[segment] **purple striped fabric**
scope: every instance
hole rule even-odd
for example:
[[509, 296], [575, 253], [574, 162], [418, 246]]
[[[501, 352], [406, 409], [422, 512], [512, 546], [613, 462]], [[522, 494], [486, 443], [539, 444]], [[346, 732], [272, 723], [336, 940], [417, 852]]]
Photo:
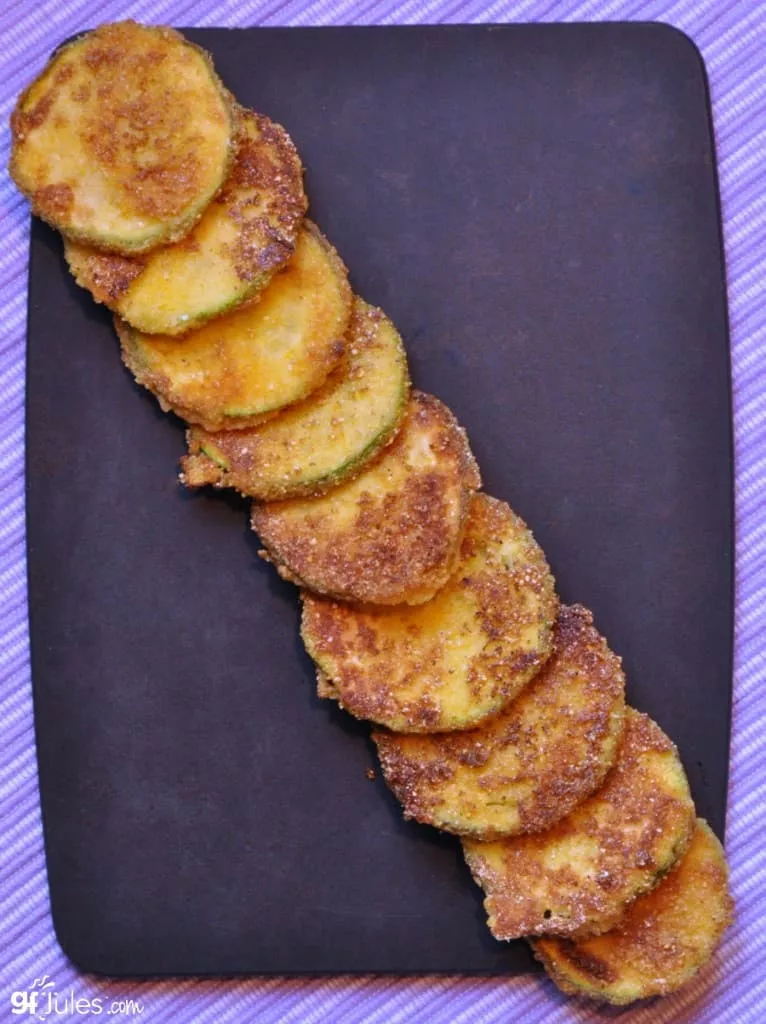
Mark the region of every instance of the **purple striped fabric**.
[[[766, 251], [766, 60], [766, 6], [762, 0], [645, 0], [520, 0], [516, 3], [430, 2], [355, 2], [279, 0], [138, 0], [134, 3], [84, 0], [5, 0], [0, 15], [4, 71], [0, 88], [3, 168], [8, 159], [8, 116], [16, 96], [61, 39], [99, 22], [127, 16], [149, 22], [192, 26], [302, 25], [591, 20], [663, 20], [683, 29], [701, 48], [710, 75], [719, 158], [730, 295], [737, 454], [738, 577], [734, 723], [727, 846], [738, 913], [714, 962], [676, 996], [620, 1015], [620, 1022], [755, 1022], [766, 1018], [766, 932], [761, 924], [766, 911], [766, 852], [760, 836], [766, 821], [766, 694], [759, 693], [766, 663], [766, 299], [762, 264]], [[4, 173], [0, 186], [4, 238], [0, 254], [0, 420], [4, 440], [0, 452], [0, 662], [3, 680], [0, 709], [0, 1020], [23, 1019], [11, 1013], [11, 993], [27, 990], [37, 978], [50, 975], [58, 993], [103, 1000], [105, 1016], [111, 1000], [139, 1000], [144, 1009], [140, 1019], [156, 1022], [368, 1022], [530, 1022], [586, 1021], [613, 1016], [561, 997], [549, 982], [535, 978], [387, 977], [337, 977], [318, 979], [187, 980], [160, 982], [107, 982], [78, 974], [59, 950], [50, 921], [37, 791], [26, 615], [23, 473], [26, 271], [29, 220], [27, 207]]]

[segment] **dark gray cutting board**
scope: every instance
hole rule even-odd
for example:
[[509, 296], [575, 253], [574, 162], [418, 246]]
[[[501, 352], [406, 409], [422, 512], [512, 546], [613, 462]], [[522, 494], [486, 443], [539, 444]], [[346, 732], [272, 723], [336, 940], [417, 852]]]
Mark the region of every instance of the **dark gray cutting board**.
[[[313, 214], [347, 261], [355, 289], [391, 314], [407, 342], [415, 383], [447, 400], [469, 432], [489, 492], [507, 500], [529, 521], [550, 558], [564, 599], [583, 601], [626, 663], [631, 702], [656, 717], [679, 744], [700, 812], [722, 834], [726, 794], [732, 635], [732, 466], [726, 309], [715, 168], [704, 67], [689, 40], [665, 26], [618, 25], [194, 31], [239, 99], [287, 125], [305, 160]], [[30, 275], [28, 430], [29, 577], [35, 710], [48, 869], [55, 926], [63, 948], [80, 968], [112, 974], [362, 971], [520, 971], [532, 966], [525, 945], [492, 940], [456, 840], [404, 821], [382, 782], [365, 776], [375, 761], [365, 728], [314, 696], [312, 668], [299, 643], [297, 593], [257, 557], [243, 502], [211, 494], [187, 495], [175, 482], [183, 432], [122, 369], [108, 315], [71, 282], [54, 232], [34, 223]]]

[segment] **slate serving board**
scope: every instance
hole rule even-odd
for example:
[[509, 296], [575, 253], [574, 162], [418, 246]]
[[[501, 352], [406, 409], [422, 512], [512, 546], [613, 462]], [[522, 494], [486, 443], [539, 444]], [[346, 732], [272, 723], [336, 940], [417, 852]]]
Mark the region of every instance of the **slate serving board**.
[[[563, 599], [583, 601], [626, 663], [631, 702], [654, 716], [679, 744], [700, 813], [722, 834], [726, 800], [732, 637], [732, 448], [726, 305], [716, 175], [705, 72], [688, 39], [666, 26], [557, 26], [203, 30], [188, 33], [210, 51], [235, 96], [288, 126], [305, 161], [313, 215], [347, 260], [355, 289], [389, 313], [406, 339], [415, 383], [447, 400], [468, 430], [489, 492], [509, 501], [530, 523], [551, 560]], [[257, 557], [243, 501], [212, 494], [187, 495], [175, 482], [184, 431], [122, 369], [108, 314], [72, 283], [55, 233], [35, 221], [31, 249], [28, 372], [28, 545], [35, 714], [48, 870], [55, 927], [64, 950], [81, 969], [115, 975], [370, 971], [519, 972], [534, 966], [524, 943], [501, 945], [491, 938], [456, 840], [404, 821], [381, 780], [366, 777], [375, 760], [365, 727], [313, 696], [313, 671], [298, 638], [297, 593]]]

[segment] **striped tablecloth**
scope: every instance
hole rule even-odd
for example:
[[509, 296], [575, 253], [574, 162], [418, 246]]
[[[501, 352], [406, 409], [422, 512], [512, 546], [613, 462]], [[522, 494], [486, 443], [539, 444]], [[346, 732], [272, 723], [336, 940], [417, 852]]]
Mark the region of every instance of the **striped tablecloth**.
[[[61, 39], [97, 23], [124, 17], [183, 26], [299, 25], [658, 19], [682, 28], [700, 47], [710, 75], [720, 170], [731, 314], [737, 469], [737, 597], [734, 722], [727, 844], [738, 916], [713, 964], [676, 996], [619, 1015], [620, 1022], [755, 1022], [766, 1020], [766, 844], [761, 837], [766, 821], [766, 697], [759, 692], [766, 665], [766, 239], [766, 8], [765, 0], [644, 0], [521, 0], [517, 3], [433, 2], [355, 2], [279, 0], [140, 0], [130, 3], [107, 0], [6, 0], [0, 5], [2, 164], [6, 166], [9, 142], [7, 122], [15, 97]], [[0, 185], [3, 239], [0, 248], [0, 421], [3, 442], [0, 448], [0, 661], [3, 685], [0, 694], [0, 1020], [31, 1019], [12, 1014], [12, 992], [23, 992], [45, 974], [55, 985], [61, 1011], [69, 991], [107, 1012], [113, 1000], [138, 1000], [143, 1013], [115, 1006], [116, 1018], [164, 1022], [381, 1022], [547, 1022], [596, 1020], [614, 1015], [563, 999], [549, 982], [538, 978], [386, 977], [339, 977], [312, 979], [186, 980], [141, 983], [109, 982], [76, 973], [54, 940], [49, 911], [36, 778], [26, 611], [23, 467], [26, 284], [29, 214], [4, 171]], [[87, 1015], [85, 1003], [66, 1019]]]

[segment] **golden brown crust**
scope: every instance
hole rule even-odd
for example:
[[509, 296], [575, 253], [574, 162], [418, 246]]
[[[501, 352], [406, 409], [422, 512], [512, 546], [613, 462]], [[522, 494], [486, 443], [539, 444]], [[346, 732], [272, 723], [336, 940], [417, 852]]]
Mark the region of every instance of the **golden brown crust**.
[[350, 317], [352, 297], [345, 266], [331, 245], [308, 220], [302, 228], [294, 258], [272, 282], [258, 302], [241, 307], [183, 336], [145, 335], [117, 319], [116, 326], [122, 345], [122, 358], [139, 383], [155, 394], [163, 407], [208, 430], [242, 429], [261, 423], [286, 406], [298, 402], [321, 385], [342, 360], [345, 352], [344, 338]]
[[686, 853], [654, 890], [637, 898], [629, 907], [614, 930], [598, 937], [575, 941], [559, 938], [539, 938], [532, 942], [533, 949], [558, 987], [568, 994], [581, 995], [618, 1005], [675, 991], [693, 977], [710, 958], [732, 917], [733, 905], [728, 886], [728, 874], [723, 849], [705, 821], [698, 819], [690, 845]]
[[[533, 948], [561, 990], [619, 1004], [676, 990], [708, 960], [732, 914], [724, 854], [705, 822], [697, 822], [676, 750], [653, 721], [625, 708], [621, 665], [592, 627], [592, 616], [579, 606], [561, 610], [551, 659], [551, 620], [557, 603], [548, 567], [530, 536], [512, 586], [499, 570], [482, 571], [480, 524], [494, 537], [509, 525], [510, 509], [474, 491], [482, 484], [464, 432], [436, 398], [414, 393], [401, 437], [371, 465], [400, 424], [394, 416], [354, 460], [319, 479], [249, 491], [261, 500], [289, 499], [269, 508], [255, 505], [252, 520], [281, 576], [336, 599], [304, 594], [303, 632], [318, 663], [318, 694], [341, 702], [354, 714], [422, 735], [374, 734], [386, 778], [410, 817], [466, 836], [466, 859], [486, 895], [491, 930], [499, 939], [534, 933]], [[243, 385], [253, 363], [217, 337], [189, 373], [194, 339], [174, 368], [148, 351], [255, 299], [292, 258], [306, 205], [300, 161], [286, 132], [263, 116], [239, 110], [215, 72], [209, 56], [174, 30], [126, 21], [97, 28], [62, 48], [20, 97], [11, 117], [11, 174], [37, 214], [69, 236], [68, 255], [76, 280], [146, 337], [117, 322], [126, 363], [163, 406], [210, 431], [227, 430], [223, 445], [231, 463], [253, 461], [242, 445], [242, 428], [257, 427], [319, 389], [342, 361], [351, 298], [344, 265], [312, 224], [305, 234], [321, 240], [340, 281], [337, 295], [310, 317], [305, 352], [286, 354], [284, 378], [255, 370], [276, 396]], [[193, 273], [178, 290], [177, 308], [160, 311], [156, 299], [179, 282], [162, 267], [157, 291], [130, 305], [156, 258], [171, 249], [202, 266], [209, 254], [202, 236], [206, 212], [227, 215], [237, 228], [216, 250], [231, 271], [200, 292]], [[455, 691], [453, 655], [471, 634], [482, 639], [461, 679], [466, 690], [449, 707], [433, 684], [439, 672]], [[472, 629], [451, 632], [438, 601], [448, 602], [450, 585], [475, 604]], [[186, 462], [188, 484], [221, 483], [222, 474], [199, 444]], [[377, 625], [389, 611], [402, 619], [402, 644], [390, 644]], [[515, 603], [520, 588], [537, 599], [533, 612], [519, 613]], [[402, 611], [338, 601], [416, 604]], [[348, 481], [369, 463], [369, 488]], [[432, 604], [430, 635], [418, 618]], [[185, 298], [197, 293], [205, 303], [192, 309]], [[295, 329], [289, 314], [281, 340]], [[335, 501], [325, 492], [343, 482]], [[195, 376], [209, 387], [195, 392]]]
[[485, 889], [489, 928], [498, 939], [509, 939], [527, 935], [592, 935], [611, 929], [633, 899], [652, 888], [683, 853], [692, 837], [694, 810], [686, 779], [674, 745], [651, 719], [629, 708], [618, 758], [601, 789], [548, 832], [485, 843], [464, 839], [465, 856], [477, 883]]
[[181, 460], [181, 481], [188, 487], [213, 486], [234, 488], [242, 494], [265, 502], [303, 496], [318, 496], [359, 474], [396, 436], [405, 413], [410, 387], [406, 356], [400, 336], [383, 312], [356, 297], [346, 340], [347, 356], [322, 387], [266, 424], [252, 429], [211, 433], [197, 427], [186, 432], [189, 454]]
[[624, 722], [624, 677], [620, 661], [593, 627], [591, 613], [581, 606], [561, 607], [554, 634], [554, 653], [531, 682], [509, 706], [480, 727], [466, 732], [419, 736], [373, 732], [386, 782], [404, 806], [405, 816], [456, 833], [484, 840], [548, 829], [599, 787], [616, 756]]
[[119, 301], [129, 290], [131, 284], [140, 277], [145, 267], [145, 259], [139, 256], [131, 257], [103, 251], [77, 243], [65, 241], [65, 254], [77, 284], [89, 290], [95, 301], [113, 309], [119, 305]]
[[[135, 253], [182, 236], [191, 228], [224, 180], [236, 148], [235, 123], [230, 96], [218, 79], [208, 55], [172, 29], [124, 21], [95, 28], [58, 50], [40, 76], [21, 94], [11, 117], [12, 142], [10, 173], [39, 216], [73, 237], [95, 242], [115, 252]], [[205, 90], [193, 68], [204, 64]], [[220, 129], [212, 142], [212, 128]], [[55, 148], [55, 163], [48, 157]]]
[[139, 330], [149, 333], [181, 334], [259, 294], [273, 276], [294, 254], [297, 234], [307, 208], [300, 159], [286, 131], [266, 117], [247, 110], [239, 110], [240, 144], [237, 157], [222, 189], [192, 231], [180, 241], [133, 258], [110, 253], [67, 239], [64, 252], [77, 283]]
[[466, 436], [450, 411], [435, 397], [413, 391], [401, 430], [392, 444], [356, 479], [319, 498], [293, 500], [253, 506], [252, 527], [260, 536], [279, 572], [309, 589], [347, 600], [386, 604], [419, 603], [429, 599], [447, 580], [455, 568], [469, 498], [481, 481]]
[[[297, 233], [307, 209], [307, 201], [303, 187], [303, 169], [296, 148], [285, 129], [262, 114], [244, 110], [241, 115], [245, 124], [252, 123], [255, 129], [249, 133], [245, 130], [237, 159], [216, 203], [227, 207], [229, 214], [241, 227], [233, 254], [237, 275], [247, 284], [265, 285], [275, 271], [285, 265], [294, 253]], [[252, 206], [258, 207], [259, 215], [256, 219], [249, 215]]]
[[496, 713], [517, 695], [548, 658], [552, 648], [552, 628], [558, 605], [552, 576], [541, 550], [521, 519], [504, 503], [483, 494], [473, 494], [455, 574], [430, 602], [410, 607], [377, 608], [331, 601], [307, 593], [303, 595], [302, 635], [310, 653], [328, 679], [324, 690], [354, 715], [409, 734], [468, 728]]

